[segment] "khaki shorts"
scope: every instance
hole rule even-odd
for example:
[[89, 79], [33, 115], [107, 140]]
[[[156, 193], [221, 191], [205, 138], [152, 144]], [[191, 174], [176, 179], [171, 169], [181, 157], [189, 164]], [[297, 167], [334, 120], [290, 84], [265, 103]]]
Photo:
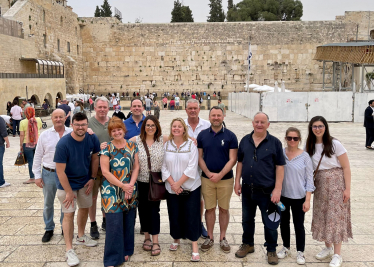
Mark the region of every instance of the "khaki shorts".
[[100, 191], [100, 188], [102, 184], [103, 180], [103, 176], [100, 166], [99, 167], [97, 173], [96, 180], [94, 181], [94, 185], [92, 191], [93, 196], [98, 196], [98, 192]]
[[230, 205], [230, 201], [233, 191], [234, 179], [232, 178], [226, 180], [222, 180], [217, 183], [212, 182], [208, 179], [202, 176], [202, 192], [205, 204], [205, 209], [207, 210], [211, 209], [216, 208], [218, 200], [218, 206], [223, 209], [228, 210]]
[[89, 195], [88, 193], [88, 196], [85, 192], [87, 188], [85, 187], [79, 190], [73, 191], [76, 197], [74, 200], [74, 206], [70, 205], [68, 209], [65, 208], [65, 203], [63, 203], [66, 197], [66, 192], [63, 190], [57, 189], [57, 196], [60, 202], [63, 214], [64, 213], [71, 213], [75, 212], [77, 208], [77, 203], [79, 208], [87, 208], [91, 207], [93, 202], [92, 199], [92, 189]]

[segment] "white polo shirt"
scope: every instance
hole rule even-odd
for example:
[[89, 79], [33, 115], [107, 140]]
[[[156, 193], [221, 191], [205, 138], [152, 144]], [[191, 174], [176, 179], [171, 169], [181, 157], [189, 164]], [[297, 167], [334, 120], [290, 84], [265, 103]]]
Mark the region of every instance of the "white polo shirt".
[[203, 130], [208, 129], [211, 125], [211, 123], [210, 122], [199, 117], [199, 122], [195, 129], [195, 131], [194, 132], [192, 128], [189, 124], [187, 119], [184, 120], [188, 128], [188, 132], [189, 136], [194, 138], [197, 139], [198, 134]]

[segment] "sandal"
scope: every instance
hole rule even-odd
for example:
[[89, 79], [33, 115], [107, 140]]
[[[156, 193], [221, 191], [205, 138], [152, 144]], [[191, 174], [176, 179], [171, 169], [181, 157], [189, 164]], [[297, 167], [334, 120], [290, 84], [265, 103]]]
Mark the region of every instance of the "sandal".
[[200, 258], [199, 253], [196, 253], [192, 252], [191, 262], [199, 262], [200, 260]]
[[[147, 251], [151, 251], [152, 249], [152, 241], [149, 239], [145, 239], [143, 243], [143, 250]], [[148, 241], [150, 241], [150, 244], [145, 243]]]
[[[153, 246], [155, 246], [155, 245], [159, 247], [155, 249], [152, 249], [151, 251], [151, 256], [156, 256], [160, 255], [161, 251], [161, 248], [159, 244], [157, 243], [153, 243]], [[155, 253], [154, 253], [155, 251], [159, 251]]]
[[178, 247], [179, 247], [180, 243], [171, 243], [170, 247], [169, 248], [170, 251], [177, 251]]
[[[130, 260], [130, 256], [128, 255], [127, 255], [123, 258], [125, 258], [125, 262], [128, 262]], [[127, 260], [126, 258], [127, 256]]]

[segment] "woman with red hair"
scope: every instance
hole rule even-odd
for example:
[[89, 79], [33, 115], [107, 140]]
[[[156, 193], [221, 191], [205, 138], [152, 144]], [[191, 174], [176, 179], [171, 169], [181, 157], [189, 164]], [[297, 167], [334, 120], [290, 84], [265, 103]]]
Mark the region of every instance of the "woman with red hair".
[[35, 118], [35, 109], [31, 107], [27, 107], [25, 110], [25, 114], [26, 118], [20, 122], [20, 150], [24, 152], [25, 157], [28, 162], [29, 172], [30, 179], [22, 183], [25, 184], [35, 183], [34, 175], [32, 171], [32, 168], [35, 151], [36, 146], [40, 132], [39, 132], [42, 127], [42, 122], [40, 118]]

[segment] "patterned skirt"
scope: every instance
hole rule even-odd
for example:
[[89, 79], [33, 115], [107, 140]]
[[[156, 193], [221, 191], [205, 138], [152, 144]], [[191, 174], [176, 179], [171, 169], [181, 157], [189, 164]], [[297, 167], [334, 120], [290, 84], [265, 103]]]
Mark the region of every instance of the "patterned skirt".
[[313, 239], [323, 242], [330, 243], [348, 242], [348, 238], [353, 238], [352, 233], [350, 199], [347, 203], [343, 203], [343, 195], [345, 188], [345, 182], [342, 168], [334, 168], [332, 169], [318, 171], [315, 181], [316, 190], [314, 191], [313, 210], [313, 216], [311, 230]]

